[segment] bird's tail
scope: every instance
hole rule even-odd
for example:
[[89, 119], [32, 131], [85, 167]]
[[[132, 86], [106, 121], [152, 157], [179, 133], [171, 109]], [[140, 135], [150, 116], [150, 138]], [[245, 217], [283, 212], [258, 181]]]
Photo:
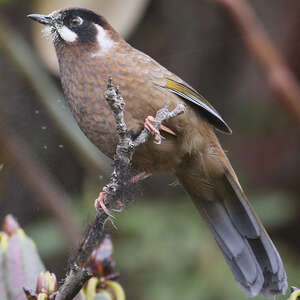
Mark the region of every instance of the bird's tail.
[[209, 166], [205, 165], [204, 160], [199, 157], [192, 159], [178, 170], [176, 174], [179, 180], [191, 197], [195, 205], [207, 222], [227, 262], [231, 269], [236, 280], [248, 296], [252, 297], [260, 294], [269, 297], [279, 294], [284, 294], [287, 288], [287, 276], [279, 254], [273, 243], [249, 203], [224, 153], [225, 160], [228, 162], [227, 168], [218, 166], [218, 170], [223, 169], [218, 174]]

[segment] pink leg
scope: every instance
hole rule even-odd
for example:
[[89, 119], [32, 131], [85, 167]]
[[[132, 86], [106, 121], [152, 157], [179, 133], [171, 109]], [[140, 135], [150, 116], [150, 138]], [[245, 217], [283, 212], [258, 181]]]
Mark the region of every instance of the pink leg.
[[[144, 127], [154, 134], [154, 137], [155, 143], [160, 144], [163, 137], [160, 134], [159, 130], [155, 129], [153, 125], [154, 117], [152, 116], [148, 116], [145, 120]], [[172, 135], [176, 136], [176, 133], [169, 128], [163, 125], [160, 125], [160, 129]]]
[[109, 216], [113, 218], [114, 218], [114, 217], [109, 210], [105, 205], [104, 203], [104, 199], [106, 195], [106, 192], [102, 191], [101, 193], [100, 191], [98, 198], [95, 200], [94, 205], [96, 210], [98, 210], [100, 206], [102, 210]]
[[153, 174], [152, 173], [142, 172], [141, 172], [130, 179], [130, 183], [136, 183], [149, 177]]
[[[96, 210], [100, 207], [107, 215], [113, 218], [115, 218], [114, 217], [104, 203], [104, 200], [106, 193], [107, 192], [101, 191], [99, 194], [98, 198], [95, 200], [94, 205], [94, 206]], [[129, 183], [137, 183], [137, 182], [145, 179], [151, 176], [153, 174], [145, 172], [141, 172], [130, 179]], [[119, 212], [123, 210], [123, 203], [120, 201], [118, 201], [119, 209], [118, 209], [113, 210]], [[128, 182], [124, 183], [127, 184], [128, 184]]]

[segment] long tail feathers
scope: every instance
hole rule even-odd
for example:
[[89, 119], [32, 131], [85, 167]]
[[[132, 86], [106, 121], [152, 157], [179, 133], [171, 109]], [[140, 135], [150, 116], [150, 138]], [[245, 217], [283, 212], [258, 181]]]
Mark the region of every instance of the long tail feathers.
[[[255, 214], [240, 186], [233, 175], [228, 171], [224, 172], [218, 179], [206, 184], [209, 188], [204, 192], [200, 192], [199, 186], [204, 183], [194, 181], [198, 175], [196, 170], [186, 170], [178, 172], [177, 176], [185, 188], [192, 198], [196, 206], [207, 222], [226, 260], [232, 271], [235, 278], [247, 295], [251, 297], [261, 294], [267, 297], [272, 297], [278, 294], [284, 294], [287, 288], [287, 277], [280, 257], [276, 249], [261, 223]], [[191, 172], [189, 177], [185, 172]], [[188, 180], [193, 177], [194, 180]]]

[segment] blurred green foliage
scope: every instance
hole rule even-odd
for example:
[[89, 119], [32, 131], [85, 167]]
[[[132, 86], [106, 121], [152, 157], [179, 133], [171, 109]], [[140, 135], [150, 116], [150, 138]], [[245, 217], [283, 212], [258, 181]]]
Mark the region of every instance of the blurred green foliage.
[[[151, 201], [137, 205], [118, 217], [119, 230], [117, 234], [118, 239], [115, 244], [118, 265], [123, 275], [121, 278], [132, 283], [126, 287], [130, 298], [147, 300], [154, 299], [175, 300], [183, 299], [187, 300], [198, 299], [247, 299], [236, 283], [217, 246], [206, 226], [188, 199], [182, 199], [172, 202], [167, 202], [162, 199], [160, 203], [151, 203]], [[279, 300], [285, 297], [278, 297]], [[300, 269], [297, 274], [300, 275]]]
[[38, 250], [39, 248], [39, 253], [41, 253], [43, 257], [49, 257], [54, 256], [65, 251], [68, 247], [67, 242], [64, 238], [64, 236], [58, 225], [50, 220], [45, 219], [35, 224], [26, 227], [26, 231], [31, 238], [36, 242]]
[[[175, 300], [213, 299], [222, 297], [224, 299], [247, 299], [234, 279], [211, 234], [187, 195], [170, 201], [163, 199], [147, 199], [143, 200], [138, 199], [136, 203], [121, 214], [116, 214], [116, 229], [107, 222], [106, 230], [112, 233], [117, 264], [117, 270], [121, 272], [120, 280], [129, 299], [135, 299], [150, 300], [154, 299]], [[254, 200], [254, 208], [268, 228], [282, 225], [294, 216], [294, 203], [287, 193], [283, 191], [264, 192], [249, 196]], [[34, 237], [43, 257], [56, 254], [61, 251], [61, 234], [58, 229], [48, 223], [36, 223], [34, 228], [29, 229], [30, 235]], [[77, 202], [76, 210], [81, 216], [83, 227], [87, 225], [87, 215], [93, 216], [93, 206]], [[286, 261], [290, 281], [298, 284], [300, 276], [300, 267]], [[275, 240], [275, 244], [278, 245], [284, 259], [288, 256], [284, 245]], [[287, 298], [282, 296], [276, 299], [283, 299]], [[50, 254], [48, 249], [52, 249]]]

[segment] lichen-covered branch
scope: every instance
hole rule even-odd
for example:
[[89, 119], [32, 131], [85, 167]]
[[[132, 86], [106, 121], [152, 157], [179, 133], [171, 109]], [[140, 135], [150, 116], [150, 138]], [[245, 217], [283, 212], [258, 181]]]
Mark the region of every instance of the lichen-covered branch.
[[[110, 182], [104, 189], [105, 193], [104, 204], [108, 210], [121, 210], [126, 207], [125, 202], [129, 199], [121, 199], [120, 194], [125, 185], [130, 184], [126, 177], [131, 166], [131, 160], [136, 148], [147, 141], [152, 134], [145, 128], [134, 141], [129, 132], [124, 119], [124, 112], [125, 102], [118, 88], [112, 85], [112, 79], [109, 79], [107, 89], [105, 93], [105, 97], [110, 106], [115, 118], [117, 126], [117, 132], [119, 139], [114, 160], [114, 168]], [[76, 254], [71, 260], [71, 265], [70, 270], [62, 286], [60, 288], [56, 300], [71, 300], [80, 290], [86, 281], [90, 278], [91, 274], [86, 271], [85, 266], [93, 250], [98, 247], [103, 236], [105, 223], [109, 217], [104, 210], [100, 207], [97, 211], [93, 221], [87, 230]], [[173, 111], [169, 112], [167, 104], [157, 112], [153, 125], [158, 131], [162, 122], [168, 119], [176, 116], [184, 112], [185, 108], [184, 104], [179, 104]]]

